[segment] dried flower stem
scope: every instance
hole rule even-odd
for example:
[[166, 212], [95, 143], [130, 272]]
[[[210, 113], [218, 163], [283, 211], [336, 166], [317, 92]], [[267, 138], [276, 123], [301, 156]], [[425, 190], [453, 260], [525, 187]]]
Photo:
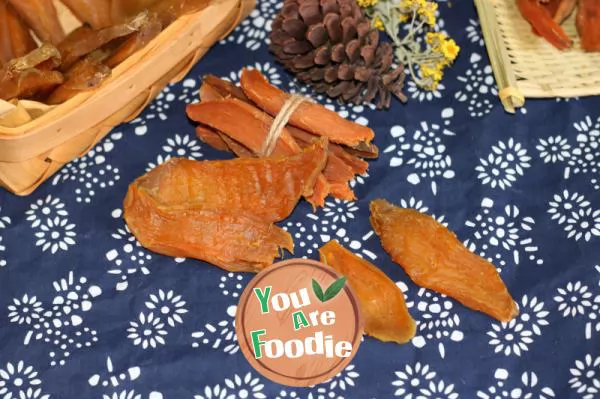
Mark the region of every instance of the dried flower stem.
[[[374, 27], [383, 31], [389, 36], [395, 46], [395, 55], [400, 62], [408, 66], [413, 81], [419, 86], [428, 90], [435, 90], [443, 76], [443, 70], [454, 62], [460, 50], [454, 41], [441, 32], [435, 32], [437, 3], [426, 0], [357, 0], [359, 5], [364, 8], [368, 16], [372, 19]], [[403, 37], [400, 33], [401, 25], [408, 25], [408, 32]], [[424, 45], [420, 44], [416, 37], [420, 34], [425, 36]], [[415, 73], [417, 65], [419, 74]]]

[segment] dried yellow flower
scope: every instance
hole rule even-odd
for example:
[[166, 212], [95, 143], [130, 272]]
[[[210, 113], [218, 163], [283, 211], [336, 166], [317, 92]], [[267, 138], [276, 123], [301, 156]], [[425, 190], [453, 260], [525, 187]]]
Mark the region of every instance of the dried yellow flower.
[[374, 21], [374, 27], [377, 29], [382, 31], [385, 30], [385, 26], [383, 22], [379, 16], [377, 16]]
[[398, 19], [400, 23], [405, 23], [409, 21], [410, 20], [410, 16], [407, 14], [400, 14]]
[[436, 14], [438, 6], [437, 3], [421, 0], [420, 1], [418, 12], [424, 22], [430, 26], [434, 26], [436, 22]]
[[447, 39], [442, 42], [441, 47], [441, 53], [443, 54], [444, 58], [450, 62], [454, 61], [458, 55], [460, 48], [453, 39]]
[[440, 48], [442, 43], [447, 37], [445, 33], [439, 32], [427, 32], [426, 35], [425, 39], [426, 43], [430, 45], [434, 50]]
[[374, 6], [378, 3], [379, 0], [357, 0], [357, 4], [361, 7], [364, 8], [368, 8]]

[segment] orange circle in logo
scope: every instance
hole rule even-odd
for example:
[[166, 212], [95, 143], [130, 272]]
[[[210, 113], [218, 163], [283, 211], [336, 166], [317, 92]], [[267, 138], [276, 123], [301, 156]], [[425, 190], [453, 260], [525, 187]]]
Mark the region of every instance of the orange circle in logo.
[[293, 259], [278, 263], [262, 271], [253, 278], [242, 294], [236, 316], [236, 331], [241, 350], [249, 362], [259, 373], [273, 381], [287, 386], [307, 387], [326, 381], [341, 372], [351, 361], [357, 352], [364, 330], [364, 322], [360, 312], [358, 300], [343, 276], [332, 268], [320, 262], [302, 259]]

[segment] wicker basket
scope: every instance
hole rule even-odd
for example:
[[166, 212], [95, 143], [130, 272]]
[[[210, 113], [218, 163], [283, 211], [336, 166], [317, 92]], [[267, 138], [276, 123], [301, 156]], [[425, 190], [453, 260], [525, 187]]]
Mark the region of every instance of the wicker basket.
[[[254, 8], [255, 0], [215, 0], [213, 5], [197, 13], [178, 19], [143, 49], [134, 54], [113, 70], [112, 76], [97, 90], [80, 94], [60, 105], [53, 107], [30, 101], [21, 101], [14, 105], [0, 100], [0, 185], [18, 195], [28, 195], [65, 164], [85, 154], [116, 125], [134, 119], [161, 91], [169, 83], [181, 80], [210, 47], [230, 33]], [[73, 16], [57, 3], [62, 23], [67, 33], [80, 23]]]
[[542, 38], [533, 34], [531, 25], [522, 17], [514, 0], [475, 0], [485, 41], [499, 90], [499, 96], [507, 112], [514, 113], [516, 108], [523, 106], [526, 98], [549, 98], [556, 97], [565, 98], [596, 95], [600, 95], [600, 53], [586, 53], [581, 50], [575, 23], [575, 12], [563, 25], [564, 30], [574, 41], [574, 47], [566, 51], [558, 51]]

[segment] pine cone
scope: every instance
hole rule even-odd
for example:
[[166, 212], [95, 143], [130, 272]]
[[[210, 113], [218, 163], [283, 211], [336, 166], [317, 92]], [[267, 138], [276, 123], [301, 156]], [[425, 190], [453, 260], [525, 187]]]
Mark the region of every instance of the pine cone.
[[301, 81], [310, 84], [317, 92], [355, 104], [372, 103], [378, 96], [377, 109], [389, 108], [392, 94], [402, 101], [406, 102], [406, 97], [402, 92], [405, 76], [402, 66], [393, 67], [393, 50], [390, 43], [379, 43], [379, 32], [374, 29], [355, 0], [285, 0], [282, 9], [273, 22], [270, 37], [270, 50], [281, 63]]

